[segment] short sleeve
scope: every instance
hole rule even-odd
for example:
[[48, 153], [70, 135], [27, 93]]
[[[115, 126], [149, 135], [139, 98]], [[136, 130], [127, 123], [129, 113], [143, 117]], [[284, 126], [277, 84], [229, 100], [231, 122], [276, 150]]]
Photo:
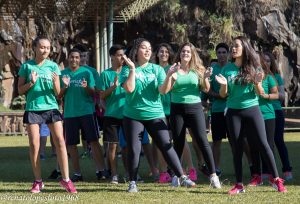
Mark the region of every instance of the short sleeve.
[[163, 84], [166, 77], [166, 74], [163, 68], [159, 66], [155, 69], [158, 69], [158, 76], [155, 77], [157, 77], [158, 85], [159, 86], [161, 86]]
[[54, 71], [57, 75], [61, 75], [61, 72], [58, 65], [55, 63], [54, 64]]
[[90, 88], [94, 88], [95, 86], [95, 82], [92, 72], [88, 70], [88, 77], [89, 81], [88, 79], [88, 85]]
[[22, 64], [20, 69], [18, 73], [19, 76], [25, 78], [26, 80], [27, 76], [26, 69], [27, 65], [25, 64], [26, 63]]
[[270, 86], [270, 88], [276, 87], [277, 85], [274, 77], [270, 75], [267, 77], [269, 77], [269, 81], [268, 79]]
[[106, 75], [104, 70], [101, 74], [97, 83], [97, 87], [98, 89], [103, 91], [106, 90], [106, 86], [105, 83]]

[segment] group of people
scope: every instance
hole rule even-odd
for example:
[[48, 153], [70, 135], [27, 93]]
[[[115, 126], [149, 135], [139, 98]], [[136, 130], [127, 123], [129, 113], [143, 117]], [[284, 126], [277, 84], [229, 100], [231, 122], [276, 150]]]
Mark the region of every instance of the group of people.
[[[75, 46], [68, 54], [69, 66], [60, 72], [57, 64], [48, 59], [50, 51], [50, 41], [44, 37], [38, 37], [33, 44], [35, 55], [34, 59], [24, 63], [19, 72], [18, 90], [20, 94], [26, 94], [26, 108], [23, 119], [27, 126], [30, 149], [30, 157], [35, 179], [31, 191], [38, 194], [44, 186], [41, 176], [39, 153], [39, 125], [44, 123], [48, 125], [55, 144], [58, 164], [56, 171], [61, 172], [62, 178], [59, 184], [71, 193], [77, 193], [76, 189], [72, 182], [82, 181], [77, 146], [80, 142], [80, 138], [90, 146], [98, 180], [108, 177], [106, 170], [102, 147], [99, 142], [99, 123], [103, 131], [103, 139], [107, 149], [108, 165], [111, 171], [111, 183], [118, 183], [118, 171], [116, 163], [116, 153], [119, 141], [124, 137], [124, 165], [129, 178], [128, 192], [138, 192], [137, 182], [141, 149], [147, 132], [153, 140], [153, 149], [156, 149], [160, 172], [159, 180], [161, 183], [170, 182], [173, 187], [195, 187], [195, 168], [190, 164], [190, 176], [186, 175], [182, 167], [182, 160], [191, 160], [186, 139], [187, 129], [192, 138], [197, 158], [207, 165], [207, 172], [212, 188], [222, 188], [219, 179], [220, 171], [220, 149], [222, 139], [228, 137], [232, 150], [236, 184], [228, 193], [232, 195], [245, 192], [242, 177], [242, 158], [245, 145], [249, 150], [248, 155], [252, 178], [248, 186], [262, 185], [263, 175], [267, 175], [272, 186], [279, 192], [286, 192], [283, 179], [279, 178], [274, 157], [274, 139], [281, 158], [286, 179], [292, 177], [287, 151], [283, 138], [284, 118], [280, 102], [284, 96], [283, 83], [273, 56], [269, 53], [256, 53], [246, 37], [235, 37], [231, 51], [232, 62], [228, 62], [229, 54], [229, 46], [223, 42], [216, 46], [217, 61], [212, 67], [206, 68], [192, 43], [183, 43], [174, 58], [172, 48], [165, 43], [159, 45], [156, 52], [152, 53], [151, 43], [143, 38], [136, 39], [128, 55], [124, 55], [124, 46], [114, 44], [109, 50], [112, 66], [99, 75], [96, 70], [86, 64], [85, 55], [87, 51]], [[211, 119], [213, 143], [211, 148], [207, 138], [205, 117], [201, 100], [205, 94], [212, 104], [212, 114]], [[69, 179], [67, 148], [71, 159], [74, 172], [73, 178]], [[105, 110], [103, 122], [97, 115], [98, 104]], [[58, 110], [57, 99], [63, 100], [63, 117]], [[157, 173], [155, 167], [150, 164], [152, 175]]]

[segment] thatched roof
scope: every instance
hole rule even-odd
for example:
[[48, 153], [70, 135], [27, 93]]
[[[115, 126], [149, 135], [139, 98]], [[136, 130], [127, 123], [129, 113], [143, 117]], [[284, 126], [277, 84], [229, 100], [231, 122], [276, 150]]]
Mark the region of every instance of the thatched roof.
[[135, 17], [144, 11], [162, 0], [0, 0], [0, 16], [3, 16], [7, 20], [11, 19], [18, 20], [26, 19], [32, 17], [46, 16], [50, 19], [55, 19], [78, 18], [82, 21], [93, 21], [96, 17], [97, 12], [99, 19], [108, 18], [109, 14], [110, 2], [113, 2], [114, 21], [121, 22], [127, 21]]

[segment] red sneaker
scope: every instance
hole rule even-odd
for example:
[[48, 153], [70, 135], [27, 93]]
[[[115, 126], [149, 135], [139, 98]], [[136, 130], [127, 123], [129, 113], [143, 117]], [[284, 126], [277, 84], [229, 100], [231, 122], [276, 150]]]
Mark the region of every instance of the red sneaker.
[[244, 186], [239, 184], [235, 184], [235, 185], [228, 193], [228, 194], [233, 195], [235, 195], [241, 193], [245, 193], [245, 191]]
[[170, 177], [169, 173], [165, 172], [162, 172], [161, 174], [160, 172], [159, 183], [167, 183], [171, 182], [172, 178]]
[[60, 182], [59, 182], [62, 187], [65, 188], [66, 191], [70, 193], [77, 193], [77, 191], [71, 180], [70, 180], [67, 182], [62, 179], [61, 178]]
[[29, 192], [34, 193], [40, 193], [40, 192], [44, 187], [44, 186], [43, 182], [34, 181], [32, 187], [31, 191]]
[[189, 171], [189, 178], [193, 181], [197, 181], [197, 172], [195, 168], [191, 168]]
[[249, 184], [247, 185], [250, 186], [259, 186], [263, 184], [263, 181], [261, 176], [257, 174], [254, 174], [252, 177], [252, 178]]
[[273, 181], [272, 186], [279, 192], [287, 192], [287, 190], [284, 185], [284, 180], [280, 178], [276, 179], [278, 180], [273, 179]]

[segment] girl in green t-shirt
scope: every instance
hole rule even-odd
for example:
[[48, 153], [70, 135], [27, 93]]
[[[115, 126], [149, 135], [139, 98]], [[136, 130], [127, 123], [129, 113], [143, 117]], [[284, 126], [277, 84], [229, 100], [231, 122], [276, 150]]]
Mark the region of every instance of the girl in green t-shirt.
[[273, 100], [272, 103], [273, 106], [275, 111], [275, 137], [274, 135], [275, 144], [279, 153], [282, 165], [282, 170], [284, 175], [284, 179], [287, 181], [292, 179], [293, 178], [292, 173], [292, 167], [291, 167], [287, 148], [285, 144], [284, 137], [284, 126], [285, 124], [284, 113], [282, 109], [281, 105], [284, 101], [285, 97], [284, 84], [284, 82], [281, 76], [277, 65], [274, 56], [270, 53], [266, 52], [264, 56], [268, 65], [269, 66], [271, 71], [274, 75], [277, 83], [279, 93], [279, 97], [277, 100]]
[[245, 192], [242, 180], [242, 167], [243, 145], [244, 141], [242, 132], [246, 132], [247, 139], [250, 147], [259, 146], [259, 150], [264, 158], [273, 177], [272, 181], [273, 187], [277, 189], [280, 192], [285, 192], [287, 191], [283, 184], [284, 181], [279, 177], [273, 153], [267, 141], [266, 132], [262, 115], [258, 105], [258, 99], [257, 94], [259, 95], [263, 93], [261, 86], [263, 75], [262, 71], [257, 67], [260, 67], [259, 59], [255, 51], [252, 47], [247, 38], [241, 36], [234, 38], [232, 49], [232, 56], [234, 62], [224, 67], [220, 75], [216, 75], [215, 78], [221, 86], [220, 91], [220, 96], [227, 97], [227, 105], [228, 109], [226, 113], [226, 117], [229, 133], [229, 139], [231, 144], [233, 155], [236, 179], [236, 185], [228, 192], [230, 195]]
[[172, 180], [172, 185], [176, 187], [181, 185], [190, 187], [194, 187], [195, 183], [191, 181], [188, 177], [184, 175], [179, 159], [171, 143], [160, 97], [161, 91], [161, 86], [165, 78], [165, 72], [162, 67], [149, 62], [152, 52], [151, 44], [148, 40], [141, 38], [134, 40], [134, 44], [129, 54], [129, 59], [125, 55], [123, 58], [128, 66], [123, 68], [120, 77], [120, 83], [126, 91], [126, 102], [123, 114], [124, 115], [123, 124], [126, 141], [128, 145], [128, 167], [130, 184], [129, 185], [128, 192], [139, 192], [136, 184], [138, 167], [141, 148], [141, 142], [142, 134], [145, 128], [152, 138], [162, 153], [165, 159], [168, 164], [176, 174]]
[[[274, 144], [275, 122], [275, 112], [273, 107], [271, 101], [278, 99], [278, 91], [275, 79], [269, 68], [266, 63], [265, 57], [264, 57], [263, 53], [259, 53], [260, 63], [264, 73], [264, 77], [261, 84], [261, 88], [263, 91], [259, 96], [259, 107], [263, 116], [264, 121], [265, 125], [267, 140], [269, 145], [274, 153]], [[255, 145], [253, 148], [250, 148], [252, 163], [252, 178], [248, 186], [260, 186], [263, 182], [263, 177], [269, 177], [270, 172], [265, 161], [262, 157], [258, 149]], [[261, 166], [261, 161], [262, 163], [262, 169]], [[272, 175], [271, 178], [272, 180]]]
[[[174, 54], [173, 50], [169, 44], [165, 43], [162, 43], [158, 45], [157, 51], [155, 54], [155, 62], [165, 69], [163, 70], [167, 73], [170, 67], [171, 67], [171, 63], [173, 62]], [[185, 141], [185, 142], [182, 159], [182, 163], [186, 162], [189, 169], [189, 177], [192, 181], [196, 181], [197, 179], [197, 172], [193, 165], [193, 163], [190, 149], [188, 144], [186, 140]], [[154, 148], [157, 155], [158, 155], [158, 160], [160, 164], [160, 170], [161, 170], [160, 174], [159, 183], [167, 183], [172, 179], [167, 171], [167, 165], [162, 156], [160, 152], [157, 148], [155, 144], [153, 142], [153, 148]], [[171, 93], [167, 93], [167, 94], [161, 96], [164, 111], [169, 129], [170, 129], [170, 115], [171, 97]], [[169, 131], [170, 136], [172, 139], [172, 133], [173, 132]], [[157, 156], [154, 155], [153, 157], [156, 158]]]
[[196, 49], [192, 43], [185, 43], [179, 49], [175, 60], [178, 64], [175, 63], [169, 70], [163, 86], [164, 93], [171, 91], [171, 106], [170, 123], [173, 136], [174, 147], [177, 153], [178, 157], [182, 157], [186, 134], [186, 128], [189, 128], [192, 137], [200, 150], [201, 148], [204, 159], [208, 166], [210, 173], [210, 179], [211, 185], [215, 188], [222, 188], [215, 170], [215, 165], [211, 148], [207, 138], [205, 119], [201, 102], [200, 94], [200, 90], [207, 92], [210, 87], [209, 80], [212, 70], [210, 69], [206, 70], [203, 65], [201, 60], [197, 53]]
[[26, 62], [22, 65], [19, 73], [18, 90], [20, 95], [26, 94], [26, 107], [23, 119], [23, 123], [27, 124], [27, 129], [29, 141], [30, 157], [35, 179], [31, 191], [33, 193], [38, 193], [43, 189], [44, 185], [42, 181], [41, 174], [39, 153], [40, 143], [40, 124], [47, 124], [51, 132], [56, 149], [59, 165], [61, 169], [62, 179], [59, 184], [71, 193], [77, 193], [77, 192], [72, 182], [69, 178], [68, 158], [63, 134], [62, 117], [58, 109], [56, 98], [60, 91], [60, 83], [59, 79], [60, 71], [57, 64], [47, 59], [50, 52], [50, 41], [45, 37], [37, 37], [33, 42], [33, 47], [35, 55], [34, 59]]

